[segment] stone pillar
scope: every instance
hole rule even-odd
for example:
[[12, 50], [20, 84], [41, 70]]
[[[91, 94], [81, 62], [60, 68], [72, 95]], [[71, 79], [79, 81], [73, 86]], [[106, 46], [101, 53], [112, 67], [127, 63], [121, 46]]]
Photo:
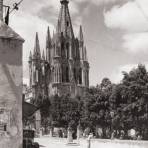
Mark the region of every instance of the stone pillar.
[[[1, 125], [5, 124], [3, 129], [2, 127], [0, 130], [0, 134], [1, 132], [5, 133], [4, 135], [0, 135], [0, 147], [5, 148], [22, 148], [22, 130], [23, 132], [22, 125], [22, 45], [24, 41], [24, 40], [3, 22], [0, 19], [0, 107], [2, 111], [0, 113], [0, 117]], [[1, 4], [3, 0], [0, 0]]]
[[0, 20], [3, 20], [3, 0], [0, 0]]

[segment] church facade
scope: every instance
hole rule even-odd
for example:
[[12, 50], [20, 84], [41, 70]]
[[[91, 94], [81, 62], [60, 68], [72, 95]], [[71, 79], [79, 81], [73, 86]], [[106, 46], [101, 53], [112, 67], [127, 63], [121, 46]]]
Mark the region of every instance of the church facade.
[[71, 19], [68, 6], [69, 0], [60, 0], [61, 6], [57, 24], [56, 31], [51, 39], [50, 31], [49, 26], [47, 30], [46, 45], [46, 50], [41, 54], [39, 42], [38, 34], [36, 34], [34, 49], [33, 53], [30, 52], [29, 63], [30, 86], [32, 90], [33, 96], [34, 98], [38, 98], [42, 96], [49, 96], [57, 94], [60, 96], [65, 94], [69, 94], [73, 96], [77, 95], [81, 96], [89, 86], [89, 63], [87, 58], [87, 54], [86, 47], [84, 41], [82, 27], [81, 25], [80, 28], [78, 37], [75, 37], [73, 30]]

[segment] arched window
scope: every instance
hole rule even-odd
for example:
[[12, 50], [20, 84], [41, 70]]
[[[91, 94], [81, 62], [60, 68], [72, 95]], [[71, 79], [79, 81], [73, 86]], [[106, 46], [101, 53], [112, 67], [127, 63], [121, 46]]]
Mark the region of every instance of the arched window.
[[61, 56], [64, 57], [65, 57], [64, 44], [64, 42], [62, 42], [61, 45]]
[[70, 68], [66, 67], [66, 82], [69, 82], [69, 69]]
[[67, 28], [69, 26], [69, 22], [67, 20]]
[[53, 54], [55, 57], [56, 53], [56, 47], [54, 43], [53, 48]]
[[62, 67], [62, 82], [65, 82], [65, 70], [63, 64]]
[[79, 72], [79, 84], [82, 84], [82, 69], [80, 67]]
[[75, 82], [77, 80], [76, 71], [75, 67], [74, 69], [74, 76]]
[[66, 56], [68, 60], [69, 57], [69, 43], [66, 43]]

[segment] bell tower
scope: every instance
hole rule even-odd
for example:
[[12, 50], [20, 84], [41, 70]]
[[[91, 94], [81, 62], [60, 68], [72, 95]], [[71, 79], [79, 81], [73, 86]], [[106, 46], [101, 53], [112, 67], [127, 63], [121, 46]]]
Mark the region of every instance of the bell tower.
[[[44, 62], [41, 62], [40, 58], [40, 51], [37, 52], [37, 47], [35, 53], [39, 53], [38, 54], [34, 54], [37, 59], [39, 59], [35, 61], [40, 61], [38, 64], [34, 64], [36, 65], [36, 69], [40, 69], [40, 65], [45, 65], [45, 76], [40, 76], [46, 78], [46, 82], [48, 86], [48, 94], [51, 95], [56, 95], [54, 94], [62, 95], [67, 94], [67, 93], [73, 96], [80, 95], [82, 95], [85, 90], [85, 89], [89, 87], [89, 63], [88, 63], [86, 50], [82, 28], [80, 25], [80, 29], [79, 36], [76, 38], [74, 34], [72, 23], [71, 19], [68, 4], [69, 6], [69, 1], [67, 0], [60, 0], [61, 6], [59, 14], [55, 33], [54, 33], [52, 38], [50, 35], [50, 31], [49, 26], [47, 30], [46, 44], [45, 46], [46, 50], [45, 55]], [[33, 69], [32, 72], [33, 74]]]

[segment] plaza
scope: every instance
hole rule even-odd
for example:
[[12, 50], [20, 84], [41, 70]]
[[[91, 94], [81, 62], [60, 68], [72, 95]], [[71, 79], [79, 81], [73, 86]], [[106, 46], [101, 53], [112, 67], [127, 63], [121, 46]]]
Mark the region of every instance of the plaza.
[[[96, 139], [92, 139], [91, 142], [91, 147], [89, 148], [147, 148], [148, 142], [144, 141], [128, 141], [112, 140]], [[63, 138], [52, 138], [48, 136], [44, 136], [40, 138], [36, 138], [35, 141], [36, 142], [37, 142], [40, 144], [40, 148], [70, 148], [76, 147], [77, 148], [88, 148], [87, 139], [81, 139], [79, 145], [77, 143], [76, 145], [77, 141], [76, 139], [74, 142], [76, 144], [69, 144], [68, 146], [67, 142], [67, 139]]]

